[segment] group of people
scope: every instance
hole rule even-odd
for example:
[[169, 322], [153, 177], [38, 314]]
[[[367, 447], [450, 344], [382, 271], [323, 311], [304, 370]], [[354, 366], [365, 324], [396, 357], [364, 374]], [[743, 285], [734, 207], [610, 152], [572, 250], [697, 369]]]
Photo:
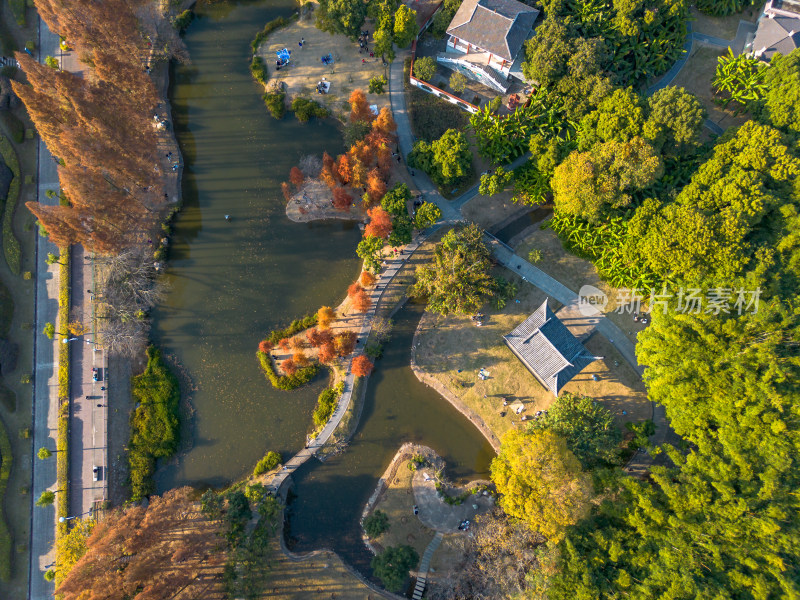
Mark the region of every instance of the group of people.
[[[366, 30], [362, 30], [358, 39], [359, 47], [359, 53], [368, 52], [368, 44], [369, 32]], [[369, 54], [372, 56], [372, 53]]]

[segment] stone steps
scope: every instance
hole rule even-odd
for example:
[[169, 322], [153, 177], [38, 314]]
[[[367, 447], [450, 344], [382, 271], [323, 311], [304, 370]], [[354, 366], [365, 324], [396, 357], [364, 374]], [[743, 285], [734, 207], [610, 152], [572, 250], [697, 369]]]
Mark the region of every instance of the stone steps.
[[442, 532], [437, 532], [433, 539], [429, 544], [424, 553], [418, 570], [418, 574], [416, 583], [412, 598], [412, 600], [421, 600], [425, 588], [428, 570], [429, 570], [430, 562], [434, 553], [441, 543], [443, 536]]

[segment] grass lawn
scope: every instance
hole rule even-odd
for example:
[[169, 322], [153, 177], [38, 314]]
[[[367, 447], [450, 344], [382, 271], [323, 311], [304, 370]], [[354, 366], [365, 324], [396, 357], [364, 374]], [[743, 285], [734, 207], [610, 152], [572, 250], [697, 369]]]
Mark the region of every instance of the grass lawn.
[[513, 193], [510, 189], [493, 196], [477, 195], [462, 206], [462, 214], [466, 220], [477, 223], [484, 229], [488, 229], [517, 214], [523, 214], [529, 208], [511, 201]]
[[694, 32], [701, 33], [721, 38], [727, 40], [732, 40], [736, 35], [740, 20], [748, 21], [753, 23], [757, 20], [759, 13], [756, 7], [749, 7], [742, 12], [724, 17], [716, 17], [705, 14], [699, 11], [695, 7], [691, 7], [690, 12], [692, 21], [692, 28]]
[[[452, 392], [470, 409], [481, 417], [498, 437], [520, 423], [520, 416], [502, 406], [502, 398], [507, 398], [513, 404], [520, 402], [524, 407], [523, 415], [532, 416], [535, 411], [547, 409], [555, 398], [526, 369], [507, 347], [502, 338], [532, 313], [546, 297], [539, 289], [523, 282], [507, 269], [497, 268], [496, 274], [515, 281], [521, 291], [501, 312], [488, 305], [481, 310], [488, 316], [484, 327], [475, 327], [469, 317], [443, 317], [426, 312], [419, 326], [416, 349], [417, 364]], [[611, 410], [620, 425], [629, 420], [636, 421], [650, 418], [651, 409], [642, 382], [631, 368], [597, 332], [586, 344], [587, 349], [605, 359], [593, 363], [571, 381], [563, 390], [596, 398]], [[483, 367], [491, 374], [487, 380], [481, 381], [476, 374]], [[550, 305], [555, 312], [561, 306], [551, 300]], [[598, 375], [599, 381], [593, 381], [592, 375]]]
[[294, 560], [284, 555], [280, 548], [277, 538], [272, 541], [272, 554], [269, 566], [269, 580], [261, 597], [277, 600], [316, 600], [322, 598], [335, 598], [339, 600], [363, 600], [376, 596], [375, 592], [356, 577], [345, 567], [343, 562], [334, 552], [322, 551], [309, 558]]
[[380, 536], [372, 541], [373, 545], [383, 548], [394, 546], [409, 545], [416, 549], [421, 558], [424, 553], [425, 549], [435, 535], [434, 531], [426, 527], [413, 513], [415, 502], [411, 481], [414, 473], [408, 467], [410, 460], [405, 460], [399, 463], [394, 476], [391, 481], [387, 482], [387, 486], [373, 510], [381, 510], [387, 514], [390, 528]]
[[714, 103], [711, 82], [715, 73], [718, 58], [726, 53], [726, 51], [715, 47], [707, 47], [696, 44], [686, 64], [673, 81], [672, 85], [685, 88], [689, 92], [695, 94], [703, 103], [709, 114], [709, 118], [724, 129], [743, 124], [748, 118], [745, 112], [736, 116], [733, 102], [726, 110]]

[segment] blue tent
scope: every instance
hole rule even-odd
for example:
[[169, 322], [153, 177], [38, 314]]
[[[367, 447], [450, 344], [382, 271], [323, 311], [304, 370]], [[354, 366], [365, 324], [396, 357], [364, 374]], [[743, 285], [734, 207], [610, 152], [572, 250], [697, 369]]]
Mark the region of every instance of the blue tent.
[[291, 52], [286, 48], [276, 51], [277, 58], [281, 65], [289, 64]]

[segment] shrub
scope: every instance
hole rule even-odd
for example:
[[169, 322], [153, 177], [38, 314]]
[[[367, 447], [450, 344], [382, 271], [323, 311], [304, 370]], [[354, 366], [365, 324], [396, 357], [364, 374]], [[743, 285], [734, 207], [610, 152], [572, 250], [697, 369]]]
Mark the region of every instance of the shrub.
[[155, 466], [155, 459], [168, 457], [178, 449], [180, 388], [177, 380], [163, 360], [159, 349], [151, 345], [147, 350], [147, 365], [143, 373], [131, 378], [131, 396], [138, 405], [131, 419], [131, 436], [129, 447], [130, 478], [132, 499], [136, 501], [153, 492], [152, 476]]
[[375, 575], [381, 579], [385, 587], [390, 591], [396, 592], [400, 591], [408, 575], [408, 571], [416, 566], [419, 560], [419, 556], [416, 550], [410, 546], [405, 545], [403, 546], [386, 548], [382, 553], [374, 557], [371, 562], [371, 566]]
[[363, 520], [363, 526], [367, 536], [371, 539], [375, 539], [390, 528], [387, 514], [381, 510], [377, 510]]
[[54, 337], [55, 332], [55, 328], [53, 324], [48, 322], [43, 328], [43, 332], [48, 338], [52, 340]]
[[54, 69], [59, 69], [59, 63], [57, 59], [55, 57], [51, 56], [47, 56], [45, 60], [45, 64], [50, 67]]
[[252, 75], [255, 80], [262, 84], [266, 84], [268, 73], [267, 67], [262, 57], [258, 56], [254, 56], [251, 62], [250, 69]]
[[539, 249], [534, 249], [529, 252], [528, 257], [528, 261], [532, 264], [536, 264], [540, 262], [543, 258], [542, 251]]
[[[12, 465], [12, 459], [11, 446], [7, 431], [1, 420], [0, 422], [0, 506], [2, 506], [5, 500], [5, 494]], [[10, 532], [3, 512], [0, 512], [0, 580], [7, 581], [11, 578], [12, 546], [12, 541]]]
[[12, 14], [17, 24], [22, 28], [26, 28], [26, 14], [27, 4], [26, 0], [10, 0], [9, 4], [11, 9]]
[[287, 328], [280, 330], [273, 330], [265, 339], [274, 345], [279, 343], [282, 339], [291, 337], [303, 330], [313, 327], [317, 325], [318, 317], [317, 313], [312, 315], [307, 315], [300, 319], [294, 320]]
[[49, 506], [53, 504], [55, 500], [55, 492], [48, 490], [43, 491], [39, 498], [36, 502], [36, 506], [41, 507]]
[[178, 32], [183, 33], [188, 27], [194, 19], [194, 14], [191, 10], [187, 9], [182, 12], [172, 20], [172, 25]]
[[413, 62], [412, 69], [413, 75], [418, 79], [429, 82], [434, 76], [436, 69], [436, 65], [434, 59], [431, 57], [422, 57]]
[[450, 87], [454, 92], [459, 93], [463, 92], [466, 88], [467, 82], [467, 78], [463, 74], [458, 72], [454, 72], [450, 77], [449, 82]]
[[253, 474], [255, 476], [259, 476], [272, 470], [280, 464], [282, 459], [281, 455], [277, 452], [273, 451], [268, 451], [263, 458], [258, 461], [254, 469]]
[[279, 17], [267, 23], [261, 31], [257, 33], [253, 40], [251, 42], [251, 48], [254, 54], [260, 45], [261, 45], [268, 35], [274, 31], [289, 24], [294, 20], [298, 18], [298, 14], [294, 13], [290, 18]]
[[321, 429], [330, 418], [336, 408], [339, 398], [343, 392], [345, 383], [341, 382], [334, 387], [324, 389], [319, 395], [313, 415], [313, 421], [314, 425], [317, 430]]
[[44, 460], [51, 457], [52, 453], [49, 449], [45, 447], [41, 447], [37, 452], [37, 456], [40, 460]]
[[297, 388], [310, 382], [317, 373], [319, 369], [319, 365], [313, 364], [303, 368], [299, 369], [292, 375], [279, 376], [275, 370], [269, 355], [262, 352], [257, 352], [257, 356], [262, 369], [267, 378], [276, 389], [287, 391]]
[[369, 81], [368, 89], [369, 93], [378, 94], [383, 94], [385, 91], [385, 87], [388, 82], [384, 74], [379, 76], [371, 78]]
[[297, 118], [301, 122], [308, 122], [311, 117], [324, 118], [328, 116], [329, 112], [316, 101], [298, 97], [292, 101], [291, 108]]
[[4, 136], [0, 136], [0, 152], [6, 164], [12, 172], [13, 176], [9, 189], [4, 209], [2, 231], [4, 255], [9, 268], [14, 275], [19, 275], [21, 271], [21, 247], [13, 231], [13, 218], [20, 193], [20, 168], [17, 155], [9, 140]]
[[[57, 486], [60, 491], [57, 499], [56, 512], [56, 518], [69, 517], [69, 493], [68, 489], [69, 449], [69, 401], [70, 377], [69, 344], [58, 344], [58, 385], [59, 409], [58, 413], [56, 449]], [[69, 247], [64, 247], [60, 249], [58, 312], [57, 327], [65, 331], [69, 322], [70, 296], [71, 285], [70, 278], [71, 253]], [[56, 543], [68, 532], [67, 522], [56, 524]]]
[[284, 115], [286, 110], [285, 101], [286, 92], [273, 92], [264, 94], [263, 98], [265, 105], [272, 116], [277, 119], [281, 119]]

